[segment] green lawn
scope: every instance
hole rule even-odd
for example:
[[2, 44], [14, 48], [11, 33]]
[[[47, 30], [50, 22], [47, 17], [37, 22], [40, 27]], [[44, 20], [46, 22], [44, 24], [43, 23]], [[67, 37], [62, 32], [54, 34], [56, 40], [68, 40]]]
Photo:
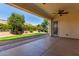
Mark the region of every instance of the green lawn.
[[26, 37], [38, 36], [45, 34], [46, 33], [32, 33], [30, 34], [25, 34], [12, 36], [5, 37], [1, 37], [0, 39], [1, 41], [10, 40], [15, 40], [19, 38], [24, 38], [24, 37], [28, 38]]

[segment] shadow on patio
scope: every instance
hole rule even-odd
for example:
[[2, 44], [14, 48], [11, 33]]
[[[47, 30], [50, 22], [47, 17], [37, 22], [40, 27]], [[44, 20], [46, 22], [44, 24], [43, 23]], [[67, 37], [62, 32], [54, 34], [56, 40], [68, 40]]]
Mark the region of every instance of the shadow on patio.
[[[79, 55], [79, 40], [75, 39], [60, 38], [58, 37], [49, 37], [48, 35], [44, 35], [44, 36], [37, 38], [33, 38], [34, 41], [28, 43], [25, 41], [19, 42], [19, 43], [4, 45], [6, 46], [1, 46], [0, 48], [4, 48], [5, 47], [6, 48], [11, 47], [7, 50], [4, 50], [0, 52], [0, 55], [5, 56], [11, 56], [9, 55], [14, 56], [37, 56], [41, 55], [44, 56], [42, 55], [51, 56], [66, 56]], [[39, 40], [34, 40], [34, 39], [38, 39]]]

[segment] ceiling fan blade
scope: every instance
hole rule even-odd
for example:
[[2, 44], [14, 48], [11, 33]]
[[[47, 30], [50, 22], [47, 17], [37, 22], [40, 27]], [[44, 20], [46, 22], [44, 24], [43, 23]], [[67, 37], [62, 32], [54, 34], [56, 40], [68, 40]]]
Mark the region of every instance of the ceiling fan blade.
[[59, 15], [60, 14], [64, 12], [64, 10], [58, 10]]
[[68, 14], [70, 12], [64, 12], [61, 14]]
[[68, 14], [70, 12], [66, 12], [63, 10], [58, 10], [58, 12], [56, 13], [51, 13], [54, 14], [59, 14], [59, 16], [62, 16], [64, 14]]

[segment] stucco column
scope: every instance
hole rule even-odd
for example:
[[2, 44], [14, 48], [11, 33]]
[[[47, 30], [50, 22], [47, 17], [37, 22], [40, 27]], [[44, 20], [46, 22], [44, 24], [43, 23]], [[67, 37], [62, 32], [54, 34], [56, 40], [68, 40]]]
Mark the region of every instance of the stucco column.
[[48, 26], [48, 32], [49, 36], [51, 36], [52, 38], [53, 34], [53, 20], [49, 20], [48, 23], [49, 23]]

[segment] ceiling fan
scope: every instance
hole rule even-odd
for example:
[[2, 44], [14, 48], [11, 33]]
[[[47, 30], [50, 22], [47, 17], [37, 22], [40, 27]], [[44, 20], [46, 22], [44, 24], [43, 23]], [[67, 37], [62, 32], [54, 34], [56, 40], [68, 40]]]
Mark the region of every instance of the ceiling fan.
[[69, 12], [62, 10], [58, 10], [58, 12], [56, 13], [51, 13], [54, 14], [59, 14], [61, 16], [64, 14], [68, 14]]

